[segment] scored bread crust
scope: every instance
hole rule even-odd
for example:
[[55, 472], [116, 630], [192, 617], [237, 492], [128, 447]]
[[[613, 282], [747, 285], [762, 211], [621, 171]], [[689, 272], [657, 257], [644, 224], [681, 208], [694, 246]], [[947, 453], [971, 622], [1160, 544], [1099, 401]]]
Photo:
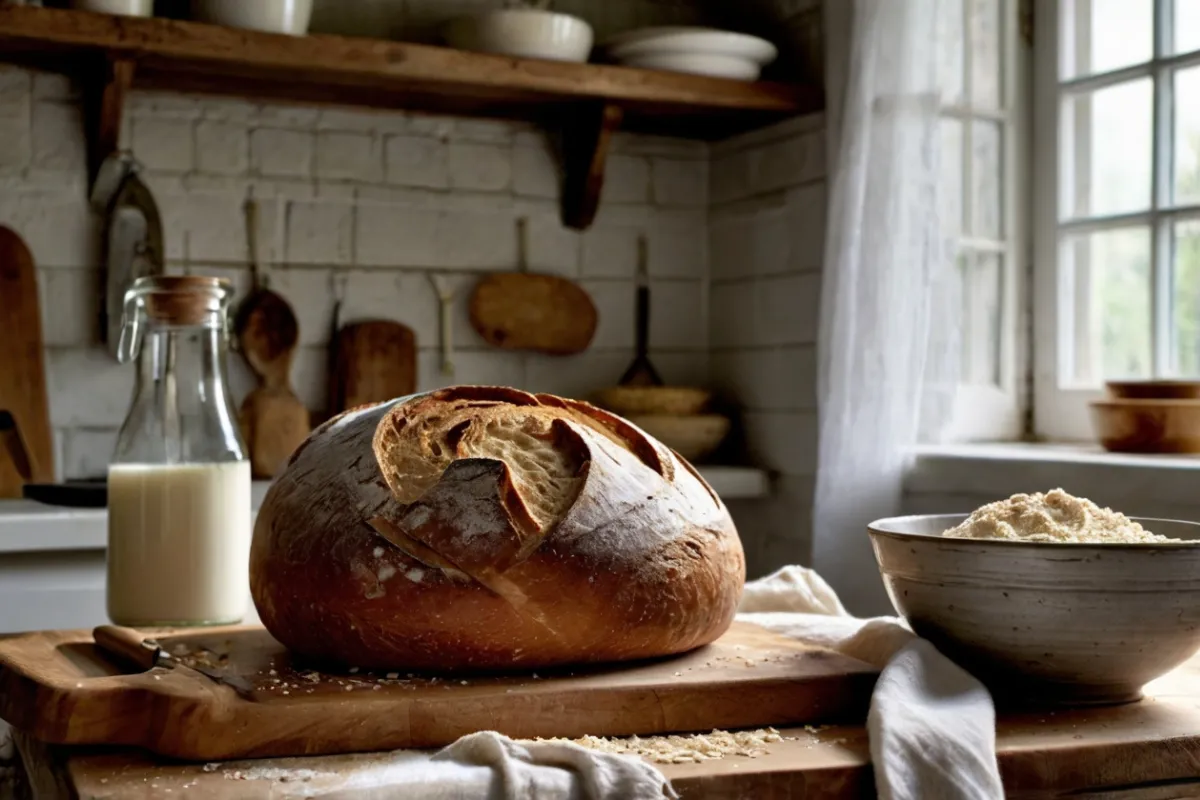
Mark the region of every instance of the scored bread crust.
[[470, 671], [638, 659], [679, 653], [716, 640], [731, 624], [746, 576], [743, 551], [730, 516], [718, 497], [686, 461], [626, 421], [584, 403], [497, 387], [454, 387], [346, 412], [318, 428], [300, 448], [265, 497], [255, 527], [250, 566], [251, 593], [264, 626], [297, 654], [367, 668]]

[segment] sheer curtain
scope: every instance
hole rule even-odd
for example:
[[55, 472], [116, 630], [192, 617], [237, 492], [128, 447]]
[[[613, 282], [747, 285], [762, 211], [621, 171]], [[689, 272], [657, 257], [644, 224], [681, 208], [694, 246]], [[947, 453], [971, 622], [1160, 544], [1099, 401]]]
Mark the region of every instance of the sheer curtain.
[[814, 567], [834, 587], [852, 614], [890, 613], [866, 531], [868, 521], [899, 512], [903, 477], [914, 444], [933, 435], [949, 413], [957, 371], [957, 274], [941, 221], [937, 20], [942, 0], [845, 0], [849, 31], [844, 93], [835, 102], [830, 208], [824, 268], [819, 339], [819, 465], [814, 504]]

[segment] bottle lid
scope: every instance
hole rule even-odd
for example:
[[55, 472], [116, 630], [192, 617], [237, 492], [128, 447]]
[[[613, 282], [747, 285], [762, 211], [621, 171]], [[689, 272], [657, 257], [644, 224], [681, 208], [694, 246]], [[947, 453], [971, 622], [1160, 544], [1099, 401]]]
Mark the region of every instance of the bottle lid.
[[157, 323], [175, 325], [192, 325], [205, 323], [212, 313], [222, 311], [233, 292], [232, 284], [229, 280], [202, 276], [148, 276], [137, 280], [132, 287], [142, 295], [147, 316]]

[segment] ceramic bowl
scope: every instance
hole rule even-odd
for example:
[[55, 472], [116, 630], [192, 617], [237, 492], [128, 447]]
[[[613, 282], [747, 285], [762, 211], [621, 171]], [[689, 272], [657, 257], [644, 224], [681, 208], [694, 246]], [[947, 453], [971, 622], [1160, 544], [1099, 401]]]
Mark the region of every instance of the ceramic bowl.
[[574, 62], [586, 62], [590, 56], [594, 39], [593, 29], [586, 21], [570, 15], [534, 9], [504, 9], [463, 17], [452, 21], [445, 30], [445, 39], [450, 46], [459, 49], [528, 58]]
[[627, 420], [672, 449], [690, 462], [698, 462], [712, 453], [723, 442], [731, 427], [731, 422], [727, 417], [712, 414], [684, 416], [664, 415], [630, 415]]
[[1091, 403], [1091, 413], [1094, 426], [1101, 445], [1111, 452], [1193, 454], [1200, 453], [1200, 400], [1178, 399], [1117, 399]]
[[1200, 382], [1194, 381], [1179, 381], [1162, 380], [1158, 381], [1129, 381], [1123, 382], [1113, 381], [1106, 384], [1110, 396], [1120, 399], [1185, 399], [1200, 400]]
[[[915, 631], [988, 685], [998, 702], [1008, 705], [1070, 705], [1123, 703], [1140, 699], [1143, 685], [1175, 668], [1200, 650], [1200, 541], [1158, 544], [1101, 544], [1043, 543], [945, 538], [939, 534], [965, 520], [965, 515], [901, 517], [876, 521], [869, 526], [871, 541], [890, 598]], [[1139, 518], [1146, 530], [1173, 538], [1200, 540], [1200, 524]]]
[[193, 13], [197, 20], [231, 27], [303, 36], [308, 30], [312, 14], [313, 0], [193, 0]]
[[597, 405], [619, 415], [692, 415], [701, 413], [709, 403], [712, 392], [702, 388], [678, 386], [614, 386], [596, 392], [592, 399]]
[[73, 8], [82, 10], [119, 15], [148, 17], [153, 14], [153, 0], [72, 0], [71, 4]]

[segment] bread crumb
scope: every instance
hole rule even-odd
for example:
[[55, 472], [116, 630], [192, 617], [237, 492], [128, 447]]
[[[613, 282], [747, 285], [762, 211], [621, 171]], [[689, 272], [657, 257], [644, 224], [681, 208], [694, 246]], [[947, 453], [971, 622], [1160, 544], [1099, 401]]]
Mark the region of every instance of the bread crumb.
[[635, 755], [656, 763], [681, 764], [721, 759], [730, 756], [757, 757], [770, 751], [767, 745], [783, 741], [784, 737], [773, 727], [755, 730], [732, 732], [717, 730], [704, 734], [617, 738], [610, 738], [587, 736], [575, 740], [555, 739], [535, 741], [563, 742], [570, 741], [585, 748], [604, 753]]
[[990, 503], [978, 509], [959, 525], [943, 532], [944, 538], [995, 539], [1037, 542], [1081, 543], [1149, 543], [1182, 541], [1151, 533], [1125, 515], [1107, 508], [1102, 508], [1090, 500], [1073, 496], [1060, 488], [1046, 493], [1016, 494], [1005, 500]]

